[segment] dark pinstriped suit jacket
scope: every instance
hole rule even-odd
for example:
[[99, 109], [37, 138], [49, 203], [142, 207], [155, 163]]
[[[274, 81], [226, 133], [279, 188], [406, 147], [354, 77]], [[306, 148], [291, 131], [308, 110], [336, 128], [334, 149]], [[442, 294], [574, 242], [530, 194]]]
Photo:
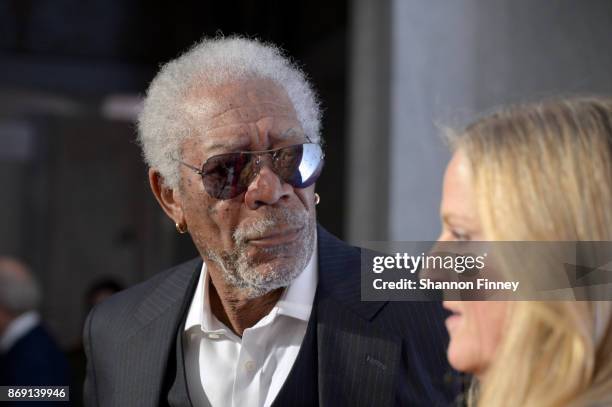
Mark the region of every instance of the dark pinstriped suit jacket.
[[[450, 406], [460, 389], [456, 384], [446, 385], [444, 378], [451, 371], [444, 356], [448, 338], [443, 325], [444, 312], [439, 303], [360, 302], [360, 250], [348, 245], [318, 227], [319, 283], [306, 335], [293, 369], [275, 401], [275, 406], [434, 406]], [[88, 361], [85, 395], [86, 406], [190, 406], [184, 372], [180, 337], [187, 309], [202, 265], [199, 259], [182, 264], [113, 297], [96, 307], [89, 315], [85, 327], [84, 340]]]

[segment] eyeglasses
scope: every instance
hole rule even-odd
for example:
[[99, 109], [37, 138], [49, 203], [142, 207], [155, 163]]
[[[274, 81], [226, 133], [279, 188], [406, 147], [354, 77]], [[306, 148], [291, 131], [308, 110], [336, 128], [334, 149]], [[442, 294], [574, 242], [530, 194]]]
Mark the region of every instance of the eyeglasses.
[[262, 156], [269, 155], [271, 159], [271, 168], [283, 183], [287, 183], [296, 188], [305, 188], [313, 184], [319, 178], [324, 162], [324, 154], [320, 145], [315, 143], [304, 143], [276, 149], [257, 151], [244, 151], [215, 155], [206, 160], [200, 169], [182, 161], [180, 163], [193, 170], [201, 176], [204, 187], [208, 194], [214, 198], [222, 200], [231, 199], [245, 192], [260, 170], [262, 165]]

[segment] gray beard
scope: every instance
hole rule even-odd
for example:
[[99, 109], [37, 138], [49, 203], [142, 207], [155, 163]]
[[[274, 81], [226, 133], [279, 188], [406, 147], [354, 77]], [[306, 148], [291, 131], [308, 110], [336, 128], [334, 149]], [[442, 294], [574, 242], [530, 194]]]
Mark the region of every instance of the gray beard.
[[[203, 255], [218, 265], [226, 282], [231, 286], [243, 292], [246, 297], [250, 299], [262, 296], [276, 289], [287, 286], [295, 280], [307, 265], [313, 253], [315, 242], [315, 223], [306, 211], [297, 211], [284, 208], [270, 210], [269, 215], [265, 218], [248, 225], [240, 227], [233, 232], [234, 248], [231, 252], [224, 251], [220, 252], [206, 248]], [[251, 260], [247, 252], [248, 248], [247, 241], [264, 235], [278, 228], [281, 225], [287, 225], [303, 227], [300, 238], [301, 242], [296, 242], [296, 248], [290, 253], [286, 252], [287, 248], [282, 246], [258, 249], [269, 256], [281, 255], [285, 258], [284, 264], [272, 263], [261, 263]]]

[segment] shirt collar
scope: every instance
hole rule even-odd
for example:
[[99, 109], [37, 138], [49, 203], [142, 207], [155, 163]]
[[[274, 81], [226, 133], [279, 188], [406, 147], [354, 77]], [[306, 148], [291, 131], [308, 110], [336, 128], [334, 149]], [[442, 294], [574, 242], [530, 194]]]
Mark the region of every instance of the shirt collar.
[[[308, 322], [311, 313], [318, 280], [318, 270], [317, 261], [318, 257], [317, 240], [315, 235], [315, 246], [311, 257], [306, 267], [298, 276], [285, 290], [270, 314], [275, 315], [283, 315]], [[228, 334], [227, 329], [213, 314], [210, 307], [209, 284], [206, 262], [203, 262], [202, 268], [194, 295], [186, 318], [185, 331], [197, 326], [205, 333], [221, 333]]]
[[201, 327], [201, 330], [206, 333], [225, 333], [226, 330], [222, 323], [217, 320], [212, 313], [210, 306], [209, 283], [209, 275], [208, 277], [206, 262], [203, 262], [202, 268], [192, 302], [186, 319], [185, 330], [188, 330], [193, 327]]
[[309, 319], [313, 304], [318, 280], [317, 254], [316, 237], [315, 238], [315, 248], [307, 266], [289, 286], [288, 286], [274, 308], [278, 308], [278, 314], [289, 316], [307, 322]]
[[40, 323], [40, 317], [37, 311], [29, 311], [15, 318], [8, 326], [0, 339], [0, 352], [5, 353], [18, 341]]

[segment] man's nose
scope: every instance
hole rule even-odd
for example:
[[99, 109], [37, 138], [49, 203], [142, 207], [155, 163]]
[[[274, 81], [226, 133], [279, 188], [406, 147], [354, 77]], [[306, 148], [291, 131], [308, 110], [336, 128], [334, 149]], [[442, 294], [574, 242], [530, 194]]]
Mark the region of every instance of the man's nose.
[[287, 199], [293, 191], [293, 187], [282, 181], [276, 173], [270, 167], [268, 163], [261, 165], [258, 173], [247, 189], [245, 196], [245, 202], [250, 209], [256, 209], [263, 205], [272, 205], [284, 199]]

